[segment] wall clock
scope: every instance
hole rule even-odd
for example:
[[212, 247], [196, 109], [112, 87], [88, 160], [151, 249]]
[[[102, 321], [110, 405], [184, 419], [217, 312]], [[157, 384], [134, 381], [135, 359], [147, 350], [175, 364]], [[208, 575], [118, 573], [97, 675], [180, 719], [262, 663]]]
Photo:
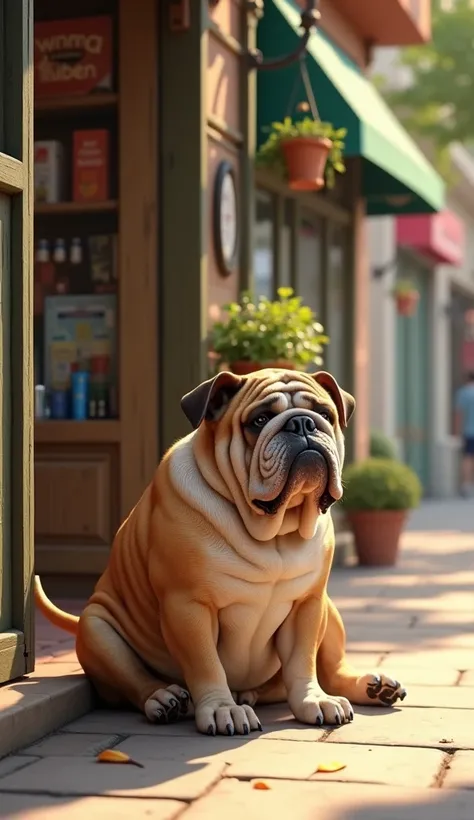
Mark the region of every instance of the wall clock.
[[222, 161], [217, 168], [214, 191], [214, 239], [216, 256], [221, 275], [228, 276], [233, 272], [237, 264], [238, 250], [238, 223], [239, 219], [236, 184], [234, 170], [231, 164], [226, 161]]

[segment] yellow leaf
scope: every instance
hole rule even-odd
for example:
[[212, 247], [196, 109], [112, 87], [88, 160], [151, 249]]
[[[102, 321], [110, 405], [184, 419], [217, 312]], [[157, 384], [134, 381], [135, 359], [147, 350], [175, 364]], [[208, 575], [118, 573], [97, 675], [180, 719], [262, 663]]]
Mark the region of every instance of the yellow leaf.
[[142, 764], [137, 761], [133, 760], [130, 756], [120, 751], [111, 749], [107, 749], [97, 754], [97, 762], [113, 763], [117, 763], [133, 765], [144, 768]]
[[318, 764], [318, 765], [315, 771], [318, 772], [323, 772], [327, 773], [336, 772], [346, 768], [346, 764], [336, 761], [331, 762]]
[[262, 781], [255, 781], [252, 786], [253, 789], [260, 790], [269, 790], [272, 788], [271, 787]]

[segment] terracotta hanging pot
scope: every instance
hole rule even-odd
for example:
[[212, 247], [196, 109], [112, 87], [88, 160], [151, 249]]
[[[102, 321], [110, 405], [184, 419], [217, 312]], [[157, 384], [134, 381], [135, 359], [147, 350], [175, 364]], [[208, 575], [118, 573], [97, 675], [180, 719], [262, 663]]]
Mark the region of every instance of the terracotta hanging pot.
[[419, 297], [419, 291], [414, 290], [395, 294], [398, 315], [407, 316], [413, 316], [417, 312]]
[[354, 535], [355, 545], [360, 565], [369, 566], [393, 566], [397, 562], [400, 538], [408, 513], [404, 510], [353, 510], [345, 513]]
[[277, 360], [272, 362], [260, 363], [244, 360], [234, 362], [230, 365], [230, 369], [234, 374], [243, 376], [267, 368], [274, 368], [290, 370], [295, 370], [296, 368], [294, 363], [283, 360]]
[[288, 173], [288, 183], [291, 190], [304, 191], [317, 191], [325, 186], [324, 174], [327, 160], [332, 143], [328, 138], [307, 136], [309, 137], [297, 137], [283, 141], [281, 145], [284, 155]]

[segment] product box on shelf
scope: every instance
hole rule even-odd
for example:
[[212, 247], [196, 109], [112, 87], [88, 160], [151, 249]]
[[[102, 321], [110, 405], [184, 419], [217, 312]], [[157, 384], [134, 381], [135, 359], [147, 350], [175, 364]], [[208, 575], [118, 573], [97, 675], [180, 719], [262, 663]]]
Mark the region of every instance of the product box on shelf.
[[73, 201], [78, 202], [101, 202], [109, 199], [109, 132], [103, 128], [96, 130], [85, 130], [75, 131], [73, 135]]
[[61, 201], [63, 197], [64, 166], [63, 147], [59, 141], [51, 140], [47, 141], [36, 141], [34, 144], [34, 194], [36, 202], [52, 203], [56, 203]]
[[80, 18], [37, 22], [34, 27], [34, 74], [36, 98], [77, 95], [86, 95], [96, 92], [110, 91], [113, 87], [113, 22], [111, 16], [96, 16]]

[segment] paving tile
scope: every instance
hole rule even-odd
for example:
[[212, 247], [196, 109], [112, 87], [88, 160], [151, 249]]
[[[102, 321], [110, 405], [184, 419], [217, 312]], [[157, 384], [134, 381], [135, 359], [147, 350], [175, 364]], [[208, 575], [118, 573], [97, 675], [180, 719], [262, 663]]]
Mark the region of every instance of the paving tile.
[[440, 662], [440, 649], [419, 649], [415, 646], [410, 646], [403, 652], [394, 652], [382, 660], [381, 665], [383, 667], [390, 665], [397, 666], [417, 666], [423, 668], [431, 668], [435, 672], [441, 667], [446, 667], [452, 669], [459, 670], [474, 669], [474, 649], [458, 649], [446, 648], [442, 650], [442, 662]]
[[[66, 732], [93, 733], [114, 733], [130, 735], [148, 735], [156, 738], [165, 737], [186, 737], [197, 738], [202, 737], [197, 731], [193, 720], [182, 721], [178, 723], [160, 726], [149, 723], [144, 716], [137, 712], [118, 712], [110, 710], [97, 710], [63, 727], [62, 731]], [[274, 737], [276, 731], [279, 737], [283, 732], [283, 738], [297, 740], [303, 730], [309, 733], [308, 740], [320, 740], [324, 735], [326, 730], [322, 728], [304, 726], [295, 721], [287, 705], [257, 707], [257, 711], [263, 727], [263, 733], [259, 737]]]
[[57, 733], [46, 738], [22, 750], [22, 755], [33, 755], [38, 757], [61, 756], [95, 756], [104, 749], [115, 747], [122, 739], [119, 735]]
[[125, 820], [145, 818], [153, 820], [173, 820], [186, 808], [186, 804], [181, 802], [166, 800], [136, 799], [130, 798], [124, 799], [109, 797], [63, 798], [56, 798], [44, 795], [30, 795], [0, 794], [0, 818], [7, 820], [52, 820], [68, 818], [68, 820], [95, 820]]
[[234, 758], [235, 752], [241, 748], [251, 746], [260, 741], [261, 736], [252, 735], [247, 737], [226, 737], [222, 736], [210, 737], [199, 735], [192, 737], [169, 737], [163, 738], [144, 735], [132, 735], [118, 744], [115, 748], [126, 753], [136, 760], [144, 759], [161, 761], [165, 760], [196, 763], [196, 762], [221, 760], [227, 763]]
[[[37, 757], [25, 757], [17, 755], [11, 755], [13, 756], [8, 756], [0, 760], [0, 778], [1, 778], [19, 769], [25, 768], [30, 765], [38, 759]], [[0, 790], [1, 792], [1, 785]]]
[[450, 789], [474, 789], [474, 752], [470, 751], [457, 751], [450, 761], [445, 778], [443, 782], [443, 787]]
[[187, 762], [168, 760], [159, 761], [142, 759], [143, 769], [130, 765], [99, 763], [95, 759], [86, 757], [47, 757], [39, 760], [28, 768], [28, 778], [23, 777], [21, 771], [15, 772], [1, 779], [1, 789], [5, 791], [25, 793], [43, 792], [57, 796], [104, 795], [130, 797], [156, 797], [189, 801], [203, 795], [222, 775], [226, 764], [222, 761], [192, 764]]
[[[408, 689], [408, 694], [406, 698], [403, 702], [403, 709], [410, 707], [433, 707], [459, 709], [467, 709], [474, 710], [474, 694], [469, 687], [453, 686], [439, 686], [433, 685], [424, 686], [410, 685]], [[406, 682], [404, 672], [402, 671], [403, 682]], [[474, 715], [469, 719], [474, 720]]]
[[270, 788], [266, 790], [255, 790], [252, 782], [224, 779], [207, 795], [193, 804], [184, 814], [184, 820], [243, 820], [259, 820], [263, 817], [286, 818], [293, 820], [372, 820], [471, 820], [474, 816], [474, 793], [467, 791], [445, 791], [441, 789], [401, 789], [397, 787], [321, 782], [301, 782], [274, 780], [267, 781]]
[[400, 680], [405, 687], [410, 687], [409, 696], [412, 685], [425, 687], [430, 686], [456, 686], [459, 679], [460, 674], [458, 670], [444, 667], [441, 664], [434, 674], [433, 667], [416, 666], [415, 660], [411, 661], [414, 665], [393, 662], [390, 655], [381, 662], [380, 667], [385, 673]]
[[460, 678], [458, 685], [461, 687], [469, 687], [474, 686], [474, 670], [470, 670], [463, 672]]
[[385, 745], [393, 746], [397, 745], [423, 747], [433, 747], [442, 749], [459, 748], [474, 749], [473, 715], [471, 711], [460, 709], [422, 708], [412, 708], [396, 707], [390, 710], [383, 708], [357, 707], [353, 723], [331, 730], [325, 742], [334, 743], [351, 743]]
[[[254, 742], [233, 751], [226, 757], [229, 767], [226, 771], [226, 776], [246, 779], [255, 778], [271, 778], [284, 779], [349, 782], [358, 783], [396, 785], [408, 788], [432, 786], [445, 758], [443, 752], [432, 749], [422, 749], [348, 745], [336, 750], [331, 744], [321, 743], [308, 749], [307, 745], [299, 742], [266, 740]], [[334, 773], [315, 773], [318, 764], [331, 762], [335, 760], [346, 764], [346, 768]]]

